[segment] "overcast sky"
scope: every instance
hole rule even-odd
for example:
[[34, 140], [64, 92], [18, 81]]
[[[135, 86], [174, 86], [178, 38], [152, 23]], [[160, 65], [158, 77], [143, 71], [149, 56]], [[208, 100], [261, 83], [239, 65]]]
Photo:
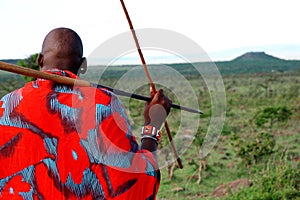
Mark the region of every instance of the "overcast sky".
[[[157, 28], [166, 29], [180, 33], [194, 41], [204, 49], [213, 60], [226, 60], [231, 59], [244, 51], [265, 51], [279, 57], [289, 59], [300, 58], [300, 24], [299, 0], [196, 0], [124, 0], [135, 29], [150, 28]], [[0, 40], [0, 59], [17, 58], [23, 58], [40, 51], [42, 42], [46, 34], [52, 29], [58, 27], [68, 27], [74, 29], [82, 38], [84, 45], [84, 53], [87, 57], [96, 47], [112, 37], [129, 30], [127, 22], [119, 0], [87, 0], [83, 1], [69, 0], [53, 0], [49, 1], [35, 0], [0, 0], [1, 35]]]

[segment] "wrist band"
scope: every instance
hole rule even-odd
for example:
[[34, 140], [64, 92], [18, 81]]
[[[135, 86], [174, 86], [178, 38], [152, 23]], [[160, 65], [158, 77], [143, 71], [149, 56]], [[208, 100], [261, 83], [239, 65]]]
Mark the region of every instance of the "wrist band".
[[145, 126], [142, 128], [141, 139], [148, 138], [154, 139], [157, 142], [159, 142], [161, 135], [161, 134], [160, 130], [153, 126], [148, 126], [150, 125], [146, 126]]

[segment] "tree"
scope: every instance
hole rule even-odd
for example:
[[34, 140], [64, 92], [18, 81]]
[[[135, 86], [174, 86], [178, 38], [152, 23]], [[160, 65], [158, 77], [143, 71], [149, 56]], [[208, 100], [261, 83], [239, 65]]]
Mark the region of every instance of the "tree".
[[[20, 66], [32, 69], [39, 70], [39, 67], [36, 61], [37, 61], [38, 53], [36, 53], [29, 56], [29, 57], [22, 60], [19, 60], [17, 64]], [[27, 82], [32, 81], [37, 79], [35, 78], [26, 76], [22, 76], [23, 79]]]

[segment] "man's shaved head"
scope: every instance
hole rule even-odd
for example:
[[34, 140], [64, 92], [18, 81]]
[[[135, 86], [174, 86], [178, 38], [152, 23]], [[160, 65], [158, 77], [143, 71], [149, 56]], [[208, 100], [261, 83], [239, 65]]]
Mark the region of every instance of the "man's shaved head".
[[48, 33], [45, 38], [42, 46], [42, 50], [41, 54], [42, 58], [42, 62], [40, 64], [40, 60], [38, 60], [40, 67], [44, 70], [55, 68], [60, 69], [65, 69], [70, 71], [76, 74], [83, 60], [82, 55], [83, 57], [83, 47], [82, 42], [78, 34], [74, 31], [70, 29], [66, 28], [56, 28]]

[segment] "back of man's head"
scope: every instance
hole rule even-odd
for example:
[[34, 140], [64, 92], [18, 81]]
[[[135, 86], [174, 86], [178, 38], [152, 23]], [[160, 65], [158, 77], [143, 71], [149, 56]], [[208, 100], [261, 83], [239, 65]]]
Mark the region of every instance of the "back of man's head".
[[38, 61], [40, 66], [42, 70], [52, 69], [54, 68], [61, 69], [65, 69], [70, 71], [76, 74], [80, 67], [83, 60], [82, 55], [83, 57], [83, 47], [82, 42], [79, 36], [76, 32], [71, 29], [67, 28], [56, 28], [49, 32], [46, 36], [43, 43], [42, 48], [41, 54], [42, 58], [42, 62]]

